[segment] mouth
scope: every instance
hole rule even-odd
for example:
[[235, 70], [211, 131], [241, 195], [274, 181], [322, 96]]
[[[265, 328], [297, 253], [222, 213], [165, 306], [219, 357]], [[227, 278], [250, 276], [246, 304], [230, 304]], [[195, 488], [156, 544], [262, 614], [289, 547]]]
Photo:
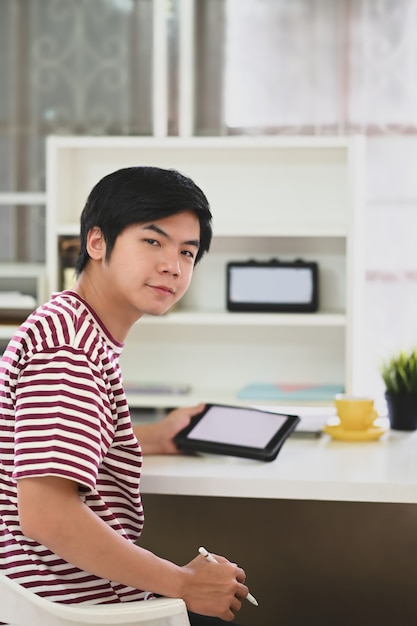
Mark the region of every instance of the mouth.
[[167, 296], [175, 294], [175, 290], [172, 288], [167, 286], [161, 285], [147, 285], [158, 294]]

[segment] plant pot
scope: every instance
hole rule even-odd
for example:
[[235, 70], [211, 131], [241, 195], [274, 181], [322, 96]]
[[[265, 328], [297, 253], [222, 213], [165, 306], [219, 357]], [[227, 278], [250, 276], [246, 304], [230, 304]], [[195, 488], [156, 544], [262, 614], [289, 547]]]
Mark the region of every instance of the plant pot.
[[392, 430], [411, 431], [417, 430], [417, 393], [403, 393], [397, 394], [385, 393], [388, 410], [388, 416]]

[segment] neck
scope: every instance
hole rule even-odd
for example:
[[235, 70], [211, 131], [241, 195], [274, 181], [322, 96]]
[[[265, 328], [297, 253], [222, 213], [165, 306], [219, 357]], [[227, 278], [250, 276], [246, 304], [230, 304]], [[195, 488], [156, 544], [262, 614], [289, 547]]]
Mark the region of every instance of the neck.
[[130, 329], [137, 320], [139, 316], [132, 314], [127, 316], [126, 312], [121, 310], [118, 301], [111, 293], [111, 286], [107, 285], [101, 285], [99, 279], [97, 280], [88, 270], [84, 270], [79, 277], [73, 289], [82, 298], [86, 301], [103, 323], [113, 337], [120, 343], [124, 343]]

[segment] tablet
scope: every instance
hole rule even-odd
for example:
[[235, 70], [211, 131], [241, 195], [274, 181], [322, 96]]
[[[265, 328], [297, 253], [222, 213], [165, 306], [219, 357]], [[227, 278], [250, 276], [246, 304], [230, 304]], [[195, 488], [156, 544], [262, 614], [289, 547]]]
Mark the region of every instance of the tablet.
[[287, 438], [293, 431], [300, 420], [299, 416], [272, 412], [267, 410], [227, 405], [207, 404], [204, 410], [192, 418], [190, 424], [174, 437], [174, 442], [179, 449], [186, 451], [213, 453], [255, 459], [265, 461], [271, 461], [275, 459], [281, 447]]

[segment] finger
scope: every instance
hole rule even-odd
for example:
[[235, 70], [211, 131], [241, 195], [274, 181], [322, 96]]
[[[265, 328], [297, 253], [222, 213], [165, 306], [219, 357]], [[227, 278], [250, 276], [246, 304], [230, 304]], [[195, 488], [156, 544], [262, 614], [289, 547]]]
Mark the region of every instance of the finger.
[[234, 614], [238, 613], [241, 609], [242, 603], [241, 599], [237, 597], [235, 597], [232, 601], [230, 608], [231, 610]]
[[192, 416], [196, 415], [204, 410], [205, 406], [206, 406], [205, 403], [200, 403], [200, 404], [193, 406], [195, 407], [190, 407], [190, 415]]
[[219, 563], [230, 563], [230, 562], [226, 557], [213, 553], [212, 554], [212, 555], [216, 560]]
[[236, 579], [241, 583], [245, 583], [246, 579], [246, 574], [244, 570], [238, 566], [235, 567], [237, 567], [236, 574]]
[[241, 600], [245, 599], [249, 592], [249, 588], [245, 585], [243, 584], [239, 584], [239, 587], [237, 592], [236, 593], [236, 597], [240, 599]]

